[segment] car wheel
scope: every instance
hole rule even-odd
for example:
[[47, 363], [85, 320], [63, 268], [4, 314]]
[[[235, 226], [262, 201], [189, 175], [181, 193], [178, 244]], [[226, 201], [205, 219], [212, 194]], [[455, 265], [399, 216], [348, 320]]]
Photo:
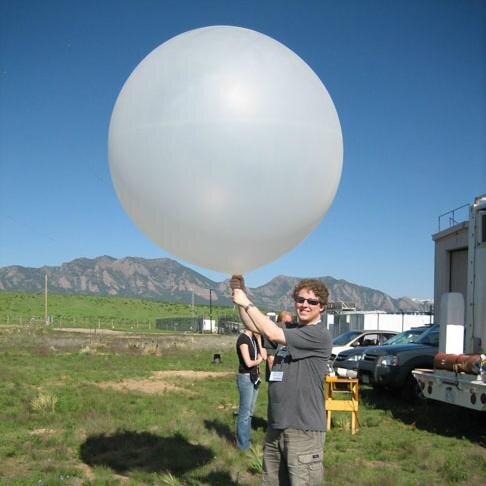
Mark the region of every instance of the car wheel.
[[417, 381], [410, 372], [402, 390], [402, 396], [405, 400], [409, 401], [424, 400], [425, 397], [421, 388]]

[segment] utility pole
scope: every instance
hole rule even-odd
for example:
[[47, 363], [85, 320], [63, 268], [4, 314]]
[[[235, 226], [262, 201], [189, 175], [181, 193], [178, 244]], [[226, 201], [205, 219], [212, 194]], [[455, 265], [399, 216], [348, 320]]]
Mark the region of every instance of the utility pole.
[[194, 331], [195, 329], [195, 320], [194, 297], [194, 290], [195, 289], [191, 288], [192, 296], [191, 304], [192, 314], [192, 327]]
[[209, 292], [209, 311], [210, 325], [210, 329], [211, 335], [213, 331], [212, 324], [212, 290], [210, 287]]
[[45, 310], [45, 319], [44, 319], [46, 326], [49, 322], [48, 321], [48, 277], [46, 272], [45, 277], [45, 290], [44, 288], [45, 300], [44, 304]]

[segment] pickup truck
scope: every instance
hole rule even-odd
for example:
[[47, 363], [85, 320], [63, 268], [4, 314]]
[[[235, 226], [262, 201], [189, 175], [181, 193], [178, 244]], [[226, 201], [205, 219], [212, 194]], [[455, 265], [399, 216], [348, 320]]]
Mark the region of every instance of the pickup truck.
[[422, 396], [421, 390], [411, 372], [416, 368], [432, 368], [434, 357], [438, 350], [439, 340], [439, 324], [434, 324], [413, 343], [398, 345], [392, 345], [374, 346], [367, 349], [363, 357], [358, 363], [358, 377], [361, 383], [370, 384], [374, 387], [380, 387], [400, 391], [403, 397], [410, 400]]
[[[365, 354], [372, 346], [361, 346], [356, 348], [352, 348], [339, 353], [336, 357], [333, 364], [335, 372], [338, 376], [345, 377], [356, 378], [358, 374], [358, 364]], [[431, 327], [429, 326], [418, 326], [393, 336], [388, 339], [382, 344], [379, 346], [398, 345], [407, 344], [415, 341], [426, 331]]]

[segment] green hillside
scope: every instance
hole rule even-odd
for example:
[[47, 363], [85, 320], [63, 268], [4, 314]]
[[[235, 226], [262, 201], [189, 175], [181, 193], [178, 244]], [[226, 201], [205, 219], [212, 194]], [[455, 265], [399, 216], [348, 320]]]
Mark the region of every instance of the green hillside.
[[[183, 317], [202, 316], [208, 319], [210, 310], [208, 305], [195, 305], [193, 312], [192, 305], [143, 299], [121, 297], [53, 294], [48, 294], [48, 314], [54, 326], [77, 327], [96, 326], [101, 327], [120, 327], [121, 324], [136, 323], [154, 323], [155, 319], [167, 317]], [[45, 300], [43, 293], [0, 292], [0, 324], [24, 324], [30, 322], [44, 321], [45, 309]], [[212, 306], [212, 316], [237, 314], [233, 307]]]

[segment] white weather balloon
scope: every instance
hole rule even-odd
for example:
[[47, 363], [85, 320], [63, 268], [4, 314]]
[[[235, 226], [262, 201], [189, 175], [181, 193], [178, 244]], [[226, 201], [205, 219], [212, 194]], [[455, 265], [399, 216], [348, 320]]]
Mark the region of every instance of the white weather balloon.
[[109, 131], [109, 163], [114, 186], [124, 208], [133, 221], [160, 247], [186, 261], [206, 268], [231, 274], [247, 272], [273, 260], [293, 248], [317, 226], [331, 204], [338, 187], [342, 166], [342, 135], [335, 107], [324, 85], [304, 61], [282, 44], [263, 34], [247, 29], [228, 26], [213, 26], [190, 31], [172, 38], [151, 52], [133, 71], [120, 92], [113, 111]]

